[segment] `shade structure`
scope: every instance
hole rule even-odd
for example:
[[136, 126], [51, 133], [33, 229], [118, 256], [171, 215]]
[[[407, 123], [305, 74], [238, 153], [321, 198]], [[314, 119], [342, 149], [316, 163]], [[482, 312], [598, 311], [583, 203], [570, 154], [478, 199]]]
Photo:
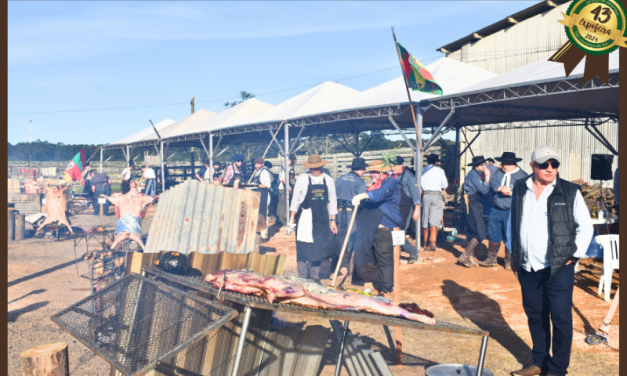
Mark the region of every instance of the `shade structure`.
[[[152, 126], [150, 126], [130, 136], [124, 138], [116, 142], [107, 145], [102, 148], [106, 149], [112, 149], [121, 148], [125, 146], [148, 136], [155, 133], [155, 132]], [[170, 119], [165, 119], [155, 124], [156, 131], [161, 131], [168, 126], [176, 122]]]
[[[161, 139], [166, 139], [177, 133], [182, 133], [187, 129], [217, 114], [205, 109], [199, 109], [199, 110], [171, 124], [159, 131]], [[130, 146], [134, 147], [138, 147], [152, 145], [158, 143], [159, 139], [156, 134], [153, 133], [133, 142]]]
[[250, 118], [265, 112], [274, 107], [267, 103], [260, 101], [256, 98], [252, 98], [237, 105], [186, 128], [180, 128], [175, 130], [168, 135], [169, 141], [180, 141], [198, 138], [203, 138], [206, 134], [212, 130], [231, 126], [234, 124], [240, 123]]
[[455, 107], [455, 117], [459, 126], [467, 126], [539, 120], [557, 120], [613, 117], [618, 116], [619, 106], [619, 97], [618, 93], [619, 79], [618, 50], [609, 55], [609, 79], [607, 84], [597, 77], [587, 82], [583, 82], [585, 59], [574, 69], [570, 76], [566, 77], [563, 64], [549, 61], [548, 57], [468, 87], [461, 92], [436, 98], [429, 98], [421, 101], [421, 108], [426, 109], [424, 122], [435, 124], [440, 122], [450, 113], [451, 107]]

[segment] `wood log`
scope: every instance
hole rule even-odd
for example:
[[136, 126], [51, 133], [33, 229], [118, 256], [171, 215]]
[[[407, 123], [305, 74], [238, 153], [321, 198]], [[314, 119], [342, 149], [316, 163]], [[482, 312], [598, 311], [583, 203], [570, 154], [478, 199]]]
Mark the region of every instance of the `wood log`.
[[66, 343], [55, 343], [32, 348], [20, 354], [21, 362], [21, 376], [69, 376], [69, 369], [68, 346]]
[[[401, 300], [401, 294], [399, 266], [400, 266], [400, 246], [394, 246], [393, 250], [394, 274], [394, 304], [396, 305], [400, 304]], [[398, 368], [402, 368], [402, 333], [400, 327], [396, 327], [395, 340], [396, 338], [396, 362]], [[400, 228], [396, 228], [393, 230], [398, 231]]]
[[24, 238], [25, 226], [25, 214], [18, 214], [16, 218], [15, 236], [15, 240], [23, 240]]
[[8, 211], [8, 240], [14, 240], [15, 238], [15, 212], [13, 204], [9, 204]]

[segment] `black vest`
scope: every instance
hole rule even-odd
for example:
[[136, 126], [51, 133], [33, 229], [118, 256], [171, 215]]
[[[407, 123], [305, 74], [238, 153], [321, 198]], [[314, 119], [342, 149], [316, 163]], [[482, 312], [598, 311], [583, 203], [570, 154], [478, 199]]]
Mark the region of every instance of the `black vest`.
[[[556, 184], [552, 193], [548, 198], [547, 203], [550, 243], [549, 247], [550, 265], [550, 278], [560, 271], [576, 252], [577, 248], [575, 243], [576, 233], [576, 225], [574, 219], [574, 203], [579, 186], [562, 179], [557, 175]], [[512, 195], [511, 222], [512, 252], [517, 268], [521, 268], [524, 262], [520, 235], [524, 198], [528, 190], [526, 184], [527, 179], [533, 179], [533, 174], [529, 178], [519, 180], [514, 186]]]

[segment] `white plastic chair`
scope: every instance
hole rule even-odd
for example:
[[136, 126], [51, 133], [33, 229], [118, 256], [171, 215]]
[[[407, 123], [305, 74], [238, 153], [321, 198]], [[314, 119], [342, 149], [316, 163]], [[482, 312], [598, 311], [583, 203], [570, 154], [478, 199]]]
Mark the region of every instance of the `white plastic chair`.
[[595, 237], [596, 242], [603, 248], [603, 266], [600, 278], [598, 290], [599, 297], [605, 287], [605, 301], [610, 301], [610, 297], [612, 278], [614, 270], [619, 270], [619, 235], [600, 235]]

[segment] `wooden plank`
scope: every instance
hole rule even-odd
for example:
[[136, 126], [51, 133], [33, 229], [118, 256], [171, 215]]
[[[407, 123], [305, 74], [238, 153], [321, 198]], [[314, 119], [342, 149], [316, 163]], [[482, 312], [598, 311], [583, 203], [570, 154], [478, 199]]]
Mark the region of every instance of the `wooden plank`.
[[370, 356], [373, 362], [377, 368], [378, 370], [380, 375], [385, 376], [393, 376], [387, 364], [382, 356], [379, 352], [371, 351]]
[[282, 272], [283, 273], [286, 261], [286, 255], [282, 255], [284, 254], [280, 255], [279, 254], [278, 259], [279, 259], [275, 273], [278, 276], [282, 276]]
[[129, 273], [141, 274], [141, 270], [143, 257], [144, 253], [134, 252], [130, 252], [127, 257], [126, 267], [125, 272], [126, 275], [131, 274]]
[[353, 343], [358, 351], [361, 353], [362, 357], [366, 364], [367, 367], [373, 375], [378, 375], [377, 367], [374, 364], [369, 354], [373, 351], [359, 339], [353, 336]]
[[[401, 289], [400, 284], [400, 276], [399, 272], [400, 260], [400, 246], [393, 246], [394, 270], [394, 304], [396, 305], [400, 304]], [[398, 368], [402, 368], [402, 332], [400, 327], [396, 327], [395, 340], [396, 338], [396, 360]], [[399, 228], [396, 228], [394, 230], [398, 232]]]
[[320, 325], [306, 326], [303, 336], [303, 340], [299, 343], [297, 351], [297, 360], [292, 373], [293, 376], [313, 376], [317, 374], [330, 332], [330, 328], [326, 328]]
[[298, 342], [302, 332], [301, 327], [282, 327], [277, 331], [278, 335], [277, 335], [272, 354], [276, 357], [276, 361], [271, 363], [268, 375], [277, 375], [288, 376], [292, 374], [292, 369], [296, 358], [296, 345]]

